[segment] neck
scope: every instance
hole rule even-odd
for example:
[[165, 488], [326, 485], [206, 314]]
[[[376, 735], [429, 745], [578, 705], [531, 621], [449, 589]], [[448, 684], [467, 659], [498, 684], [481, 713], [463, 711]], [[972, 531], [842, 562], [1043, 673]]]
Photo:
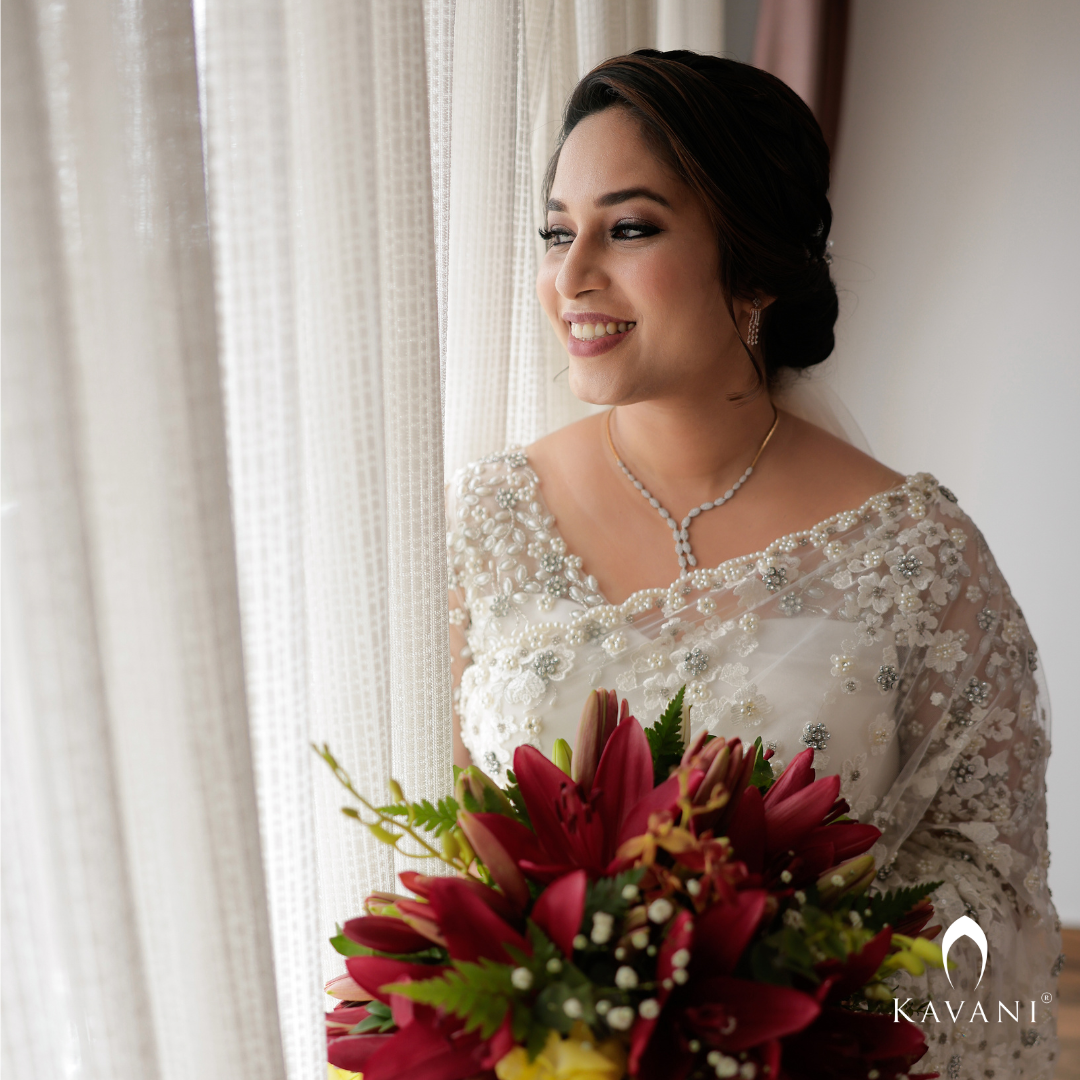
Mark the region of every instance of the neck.
[[774, 407], [766, 392], [735, 403], [723, 396], [706, 400], [650, 400], [617, 407], [609, 420], [615, 450], [634, 474], [674, 512], [683, 505], [695, 505], [714, 497], [738, 478], [752, 461], [775, 420]]

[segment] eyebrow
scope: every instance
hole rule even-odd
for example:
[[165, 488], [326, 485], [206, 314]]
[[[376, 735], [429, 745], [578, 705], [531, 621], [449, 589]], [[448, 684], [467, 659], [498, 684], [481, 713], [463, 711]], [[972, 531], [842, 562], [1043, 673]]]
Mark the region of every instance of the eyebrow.
[[[671, 210], [670, 203], [661, 195], [645, 187], [637, 187], [606, 193], [595, 200], [595, 206], [600, 207], [611, 207], [636, 198], [646, 198]], [[557, 199], [550, 199], [547, 204], [546, 209], [550, 212], [565, 212], [567, 208], [565, 203]]]

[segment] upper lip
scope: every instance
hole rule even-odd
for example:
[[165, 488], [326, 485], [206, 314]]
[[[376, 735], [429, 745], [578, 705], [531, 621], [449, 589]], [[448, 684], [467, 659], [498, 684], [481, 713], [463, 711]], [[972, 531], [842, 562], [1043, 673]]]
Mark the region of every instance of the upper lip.
[[596, 312], [565, 312], [562, 316], [563, 320], [570, 323], [602, 323], [606, 324], [610, 322], [619, 323], [633, 322], [637, 320]]

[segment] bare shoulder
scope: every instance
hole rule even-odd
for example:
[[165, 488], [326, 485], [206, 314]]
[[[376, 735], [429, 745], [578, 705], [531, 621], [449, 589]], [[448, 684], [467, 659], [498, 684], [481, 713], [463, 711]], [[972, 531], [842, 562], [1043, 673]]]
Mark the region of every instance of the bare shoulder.
[[543, 475], [561, 475], [572, 466], [578, 469], [587, 468], [590, 461], [595, 455], [604, 414], [595, 414], [569, 424], [542, 437], [526, 447], [525, 451], [533, 467]]
[[841, 508], [858, 506], [874, 495], [901, 484], [905, 476], [843, 440], [813, 424], [787, 413], [782, 413], [785, 436], [774, 460], [774, 468], [782, 469], [789, 484], [815, 493], [816, 499]]

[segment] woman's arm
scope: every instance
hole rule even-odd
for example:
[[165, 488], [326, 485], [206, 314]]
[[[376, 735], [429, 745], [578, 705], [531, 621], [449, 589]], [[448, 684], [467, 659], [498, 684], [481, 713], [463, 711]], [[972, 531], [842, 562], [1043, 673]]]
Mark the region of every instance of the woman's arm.
[[464, 627], [468, 626], [468, 615], [459, 589], [451, 587], [449, 591], [449, 614], [450, 620], [449, 633], [451, 658], [453, 737], [453, 764], [466, 768], [473, 763], [461, 737], [461, 720], [458, 709], [461, 678], [462, 674], [471, 661]]

